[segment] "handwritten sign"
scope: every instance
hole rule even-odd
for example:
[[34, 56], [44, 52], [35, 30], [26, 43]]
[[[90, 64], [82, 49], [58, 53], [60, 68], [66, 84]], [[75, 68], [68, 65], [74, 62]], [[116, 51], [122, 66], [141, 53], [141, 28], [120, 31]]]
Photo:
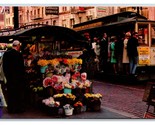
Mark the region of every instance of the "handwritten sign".
[[71, 56], [75, 58], [79, 57], [83, 52], [81, 51], [68, 51], [66, 54]]
[[138, 47], [139, 61], [139, 65], [149, 65], [150, 63], [150, 48], [148, 47]]

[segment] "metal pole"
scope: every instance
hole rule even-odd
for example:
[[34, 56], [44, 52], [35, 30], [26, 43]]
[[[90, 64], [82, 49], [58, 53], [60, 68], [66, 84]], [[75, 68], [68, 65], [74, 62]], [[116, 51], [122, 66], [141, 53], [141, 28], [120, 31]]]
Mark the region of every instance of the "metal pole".
[[137, 13], [140, 14], [140, 7], [137, 7]]
[[19, 20], [18, 7], [13, 7], [14, 11], [14, 29], [19, 28]]

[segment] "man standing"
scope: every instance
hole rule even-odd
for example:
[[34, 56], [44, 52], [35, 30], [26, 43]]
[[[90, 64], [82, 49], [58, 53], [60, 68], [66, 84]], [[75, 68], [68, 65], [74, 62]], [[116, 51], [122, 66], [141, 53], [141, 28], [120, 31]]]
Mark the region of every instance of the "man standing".
[[3, 56], [3, 68], [4, 74], [6, 78], [7, 82], [6, 84], [7, 88], [7, 96], [8, 112], [11, 113], [19, 113], [23, 112], [25, 107], [24, 107], [26, 83], [25, 82], [24, 75], [25, 77], [24, 60], [22, 54], [20, 52], [20, 47], [21, 45], [19, 41], [18, 40], [14, 40], [12, 44], [12, 49], [5, 52]]
[[108, 47], [107, 34], [105, 33], [103, 33], [103, 36], [99, 44], [100, 44], [100, 66], [101, 72], [105, 72], [107, 66], [108, 54]]
[[138, 33], [136, 32], [134, 32], [132, 37], [128, 40], [127, 47], [127, 53], [129, 58], [130, 68], [130, 74], [135, 75], [138, 61], [138, 52], [137, 47], [139, 46], [138, 41]]

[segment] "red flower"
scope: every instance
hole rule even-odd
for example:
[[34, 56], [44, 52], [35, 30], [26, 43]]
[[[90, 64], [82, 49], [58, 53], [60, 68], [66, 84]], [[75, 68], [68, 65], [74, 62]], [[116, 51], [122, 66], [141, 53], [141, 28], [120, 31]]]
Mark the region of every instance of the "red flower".
[[68, 64], [68, 60], [67, 59], [63, 59], [63, 62], [64, 64]]
[[52, 76], [52, 81], [55, 82], [59, 81], [58, 80], [57, 76], [55, 75]]
[[81, 76], [80, 75], [80, 72], [75, 72], [74, 76], [75, 75], [77, 77]]

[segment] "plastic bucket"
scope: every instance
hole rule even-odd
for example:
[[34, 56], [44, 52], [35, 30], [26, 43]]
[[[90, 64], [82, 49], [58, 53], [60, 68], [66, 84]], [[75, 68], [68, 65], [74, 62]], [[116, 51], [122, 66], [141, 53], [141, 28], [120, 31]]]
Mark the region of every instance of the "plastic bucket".
[[46, 69], [48, 66], [42, 66], [40, 69], [41, 74], [42, 73], [45, 73]]
[[68, 88], [64, 88], [64, 93], [67, 94], [72, 92], [72, 89]]
[[68, 116], [72, 115], [73, 113], [73, 109], [75, 108], [70, 108], [72, 109], [65, 109], [65, 115]]

